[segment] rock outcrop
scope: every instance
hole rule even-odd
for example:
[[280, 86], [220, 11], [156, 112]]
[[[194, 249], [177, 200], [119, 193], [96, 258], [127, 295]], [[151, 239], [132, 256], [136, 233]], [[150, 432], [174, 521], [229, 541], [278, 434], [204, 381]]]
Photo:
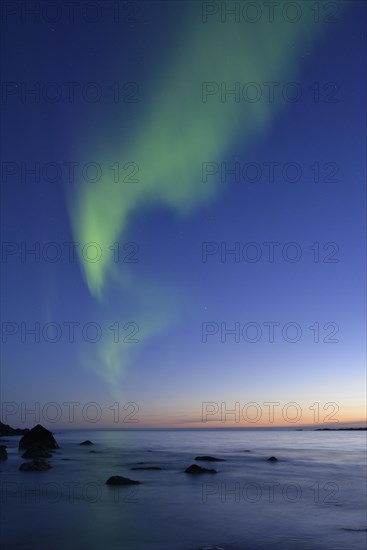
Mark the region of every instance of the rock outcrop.
[[33, 461], [21, 464], [19, 468], [20, 471], [43, 471], [47, 470], [51, 468], [51, 465], [46, 461], [42, 459], [35, 459]]
[[50, 458], [53, 456], [52, 455], [46, 448], [42, 447], [35, 446], [29, 448], [23, 453], [22, 458], [26, 459], [45, 458]]
[[58, 449], [59, 447], [52, 433], [41, 425], [38, 424], [30, 430], [23, 436], [19, 442], [19, 449], [28, 449], [34, 447], [41, 447], [47, 449]]
[[192, 474], [201, 474], [208, 473], [213, 474], [218, 472], [214, 469], [210, 469], [204, 468], [195, 464], [194, 464], [190, 466], [185, 470], [185, 473]]
[[111, 476], [106, 482], [107, 485], [133, 485], [138, 484], [141, 482], [132, 479], [121, 476], [115, 475], [117, 476]]
[[0, 445], [0, 460], [4, 460], [8, 459], [8, 454], [5, 446], [4, 445]]
[[25, 435], [29, 430], [30, 429], [26, 429], [12, 428], [12, 427], [1, 422], [0, 423], [0, 437], [7, 436], [14, 436]]

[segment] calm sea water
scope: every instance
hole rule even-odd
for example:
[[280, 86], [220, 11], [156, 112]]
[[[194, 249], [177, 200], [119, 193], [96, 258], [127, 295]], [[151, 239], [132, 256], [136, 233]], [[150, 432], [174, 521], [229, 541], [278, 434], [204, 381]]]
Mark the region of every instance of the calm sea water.
[[[366, 544], [366, 432], [355, 432], [195, 430], [138, 430], [134, 431], [54, 431], [55, 436], [61, 448], [50, 458], [53, 468], [45, 472], [19, 472], [18, 467], [23, 461], [17, 447], [19, 438], [5, 438], [10, 459], [1, 462], [1, 545], [7, 550], [195, 550], [201, 547], [219, 546], [227, 550], [364, 549]], [[182, 472], [200, 454], [209, 454], [226, 460], [218, 463], [197, 463], [203, 466], [217, 469], [219, 473], [191, 476]], [[143, 482], [135, 487], [109, 487], [104, 482], [112, 475], [121, 475]], [[134, 466], [159, 466], [161, 471], [131, 471]], [[78, 445], [85, 438], [94, 441], [94, 447]], [[265, 459], [275, 455], [280, 461], [272, 463]]]

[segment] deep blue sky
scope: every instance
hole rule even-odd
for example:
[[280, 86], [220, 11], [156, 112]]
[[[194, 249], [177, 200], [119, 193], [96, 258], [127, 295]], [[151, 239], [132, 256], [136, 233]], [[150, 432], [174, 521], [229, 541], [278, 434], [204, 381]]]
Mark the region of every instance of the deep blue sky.
[[[297, 58], [297, 81], [304, 92], [300, 102], [283, 104], [264, 130], [246, 145], [239, 136], [219, 164], [279, 162], [280, 167], [296, 161], [303, 170], [299, 183], [285, 182], [279, 173], [271, 184], [265, 172], [258, 183], [228, 181], [219, 183], [220, 191], [214, 199], [183, 218], [163, 204], [136, 210], [120, 242], [135, 241], [139, 246], [138, 263], [127, 266], [132, 277], [163, 289], [163, 299], [175, 309], [174, 318], [152, 337], [139, 343], [118, 381], [121, 402], [134, 401], [140, 405], [140, 425], [200, 425], [202, 401], [226, 402], [231, 409], [234, 402], [298, 402], [306, 409], [315, 402], [339, 404], [339, 420], [362, 420], [365, 372], [365, 98], [366, 4], [359, 1], [350, 1], [335, 23], [323, 24], [312, 48], [306, 47]], [[104, 93], [99, 104], [89, 104], [79, 98], [71, 105], [64, 94], [60, 103], [21, 101], [19, 94], [2, 100], [3, 122], [2, 161], [31, 166], [35, 163], [100, 162], [94, 152], [117, 139], [127, 144], [135, 128], [144, 125], [153, 88], [159, 90], [161, 69], [182, 31], [185, 3], [141, 2], [136, 23], [113, 23], [109, 11], [98, 23], [58, 21], [22, 21], [19, 15], [11, 16], [3, 29], [2, 92], [5, 83], [98, 82]], [[64, 175], [57, 183], [21, 181], [19, 175], [2, 177], [2, 241], [27, 244], [57, 242], [65, 256], [57, 263], [22, 261], [20, 253], [2, 260], [2, 321], [15, 323], [19, 333], [4, 338], [2, 356], [2, 400], [8, 402], [96, 402], [105, 407], [117, 397], [103, 376], [103, 366], [96, 365], [97, 372], [84, 364], [97, 361], [92, 344], [84, 342], [78, 329], [74, 343], [68, 342], [65, 330], [58, 343], [21, 341], [20, 326], [71, 321], [99, 323], [105, 335], [116, 318], [134, 321], [136, 295], [126, 296], [126, 316], [111, 289], [103, 308], [91, 295], [78, 261], [67, 262], [64, 242], [76, 241], [71, 229], [68, 202], [79, 182], [68, 184]], [[291, 345], [276, 331], [274, 344], [268, 342], [266, 330], [258, 343], [221, 341], [219, 333], [202, 342], [203, 322], [236, 324], [273, 322], [296, 322], [302, 329], [302, 339]], [[226, 243], [229, 249], [236, 243], [257, 242], [265, 255], [258, 263], [222, 261], [218, 254], [202, 262], [202, 242]], [[300, 262], [286, 262], [277, 251], [274, 264], [266, 260], [264, 242], [298, 243], [303, 253]], [[107, 88], [115, 81], [139, 83], [139, 103], [115, 105]], [[329, 322], [339, 325], [338, 343], [315, 343], [309, 326], [320, 322], [322, 339], [327, 334], [322, 325]], [[315, 102], [310, 88], [316, 83], [336, 82], [336, 103]], [[319, 163], [322, 179], [330, 172], [325, 163], [337, 164], [336, 182], [315, 181], [310, 166]], [[333, 242], [339, 247], [333, 263], [324, 263], [323, 244]], [[316, 264], [310, 246], [320, 242], [321, 261]], [[9, 424], [22, 424], [20, 416], [7, 417]], [[112, 425], [107, 413], [100, 425]], [[198, 177], [197, 188], [205, 184]]]

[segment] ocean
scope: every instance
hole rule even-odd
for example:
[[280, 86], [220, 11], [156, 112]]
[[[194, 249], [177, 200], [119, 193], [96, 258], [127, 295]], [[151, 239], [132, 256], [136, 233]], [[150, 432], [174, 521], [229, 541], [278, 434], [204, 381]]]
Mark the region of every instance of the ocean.
[[[366, 432], [345, 431], [237, 430], [139, 430], [78, 430], [52, 431], [60, 447], [49, 460], [53, 468], [43, 472], [22, 472], [17, 469], [24, 460], [18, 450], [19, 437], [3, 437], [10, 458], [0, 463], [1, 481], [1, 547], [7, 550], [192, 550], [218, 547], [227, 550], [360, 550], [365, 548], [367, 539], [366, 502]], [[139, 485], [117, 487], [105, 485], [106, 480], [115, 474], [141, 481]], [[208, 468], [215, 468], [218, 473], [190, 475], [183, 471], [193, 463]], [[224, 460], [220, 462], [195, 461], [196, 455], [210, 455]], [[134, 468], [158, 467], [162, 470], [130, 470]], [[93, 442], [92, 446], [79, 445], [87, 438]], [[276, 457], [278, 461], [267, 461], [270, 456]]]

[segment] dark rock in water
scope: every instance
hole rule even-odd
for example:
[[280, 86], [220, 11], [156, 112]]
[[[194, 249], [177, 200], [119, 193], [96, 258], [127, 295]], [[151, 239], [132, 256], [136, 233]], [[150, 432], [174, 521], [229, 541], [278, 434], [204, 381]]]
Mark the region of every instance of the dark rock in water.
[[204, 468], [195, 464], [193, 464], [185, 470], [185, 473], [194, 474], [198, 474], [209, 473], [213, 474], [218, 472], [214, 469], [210, 469]]
[[241, 452], [252, 452], [249, 450], [244, 450]]
[[277, 462], [278, 460], [276, 457], [272, 456], [266, 460], [272, 462]]
[[132, 480], [128, 478], [116, 475], [109, 478], [106, 482], [106, 484], [111, 485], [129, 485], [138, 484], [141, 482], [134, 480]]
[[205, 455], [203, 456], [199, 456], [195, 457], [195, 460], [199, 461], [203, 461], [218, 462], [225, 461], [225, 459], [217, 458], [210, 456]]
[[149, 466], [147, 467], [135, 467], [129, 468], [132, 470], [162, 470], [162, 468], [160, 467]]
[[0, 448], [0, 460], [4, 460], [8, 459], [8, 454], [5, 446], [1, 445]]
[[51, 468], [51, 465], [46, 461], [42, 459], [36, 459], [26, 463], [21, 464], [19, 468], [20, 471], [43, 471], [47, 470]]
[[32, 447], [42, 447], [48, 449], [58, 449], [59, 447], [52, 433], [41, 425], [39, 424], [33, 428], [26, 433], [19, 442], [19, 449], [28, 449]]
[[86, 440], [82, 442], [81, 441], [80, 445], [93, 445], [93, 444], [90, 440]]
[[24, 435], [29, 432], [29, 429], [24, 429], [12, 428], [12, 427], [1, 422], [0, 423], [0, 436], [13, 436]]
[[35, 446], [29, 448], [23, 453], [22, 458], [26, 459], [41, 458], [50, 458], [53, 456], [52, 455], [46, 448], [42, 447]]
[[65, 461], [69, 461], [73, 459], [67, 458], [62, 458], [61, 460]]

